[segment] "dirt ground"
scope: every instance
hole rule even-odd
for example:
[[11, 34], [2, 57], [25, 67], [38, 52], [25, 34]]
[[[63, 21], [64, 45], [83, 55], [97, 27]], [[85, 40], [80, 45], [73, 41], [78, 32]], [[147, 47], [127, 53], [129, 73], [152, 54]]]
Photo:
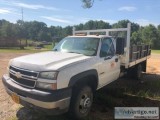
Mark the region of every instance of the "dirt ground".
[[[15, 104], [7, 94], [4, 89], [4, 87], [1, 81], [1, 76], [7, 72], [6, 68], [7, 68], [8, 63], [11, 58], [16, 58], [14, 57], [25, 55], [24, 53], [0, 53], [0, 120], [10, 120], [8, 119], [15, 116], [19, 119], [25, 120], [38, 119], [40, 120], [42, 118], [36, 118], [37, 116], [35, 115], [34, 117], [27, 114], [31, 114], [30, 111], [19, 105]], [[93, 107], [92, 112], [91, 110], [92, 118], [90, 118], [95, 120], [97, 119], [93, 116], [96, 116], [97, 114], [103, 118], [103, 120], [108, 120], [113, 119], [113, 110], [107, 107], [103, 107], [99, 104], [94, 104]], [[151, 58], [148, 60], [147, 65], [147, 73], [154, 74], [154, 75], [159, 74], [160, 74], [160, 54], [152, 54]], [[131, 97], [127, 99], [125, 100], [131, 101], [132, 97]], [[149, 103], [147, 104], [151, 104], [149, 100], [145, 100]], [[61, 120], [63, 119], [59, 118], [55, 120]], [[48, 117], [47, 120], [51, 118], [49, 117]], [[110, 117], [108, 115], [112, 116]], [[130, 106], [129, 104], [128, 106]]]
[[4, 53], [6, 54], [0, 53], [0, 118], [1, 120], [5, 120], [11, 116], [13, 116], [16, 112], [17, 108], [20, 107], [19, 105], [15, 104], [7, 94], [5, 91], [4, 87], [1, 80], [3, 73], [4, 75], [7, 71], [7, 68], [9, 60], [18, 56], [25, 55], [23, 52], [23, 54], [21, 53], [22, 54], [10, 53]]
[[160, 74], [160, 54], [152, 54], [151, 58], [149, 60], [148, 58], [147, 67], [147, 72], [149, 73], [156, 74]]

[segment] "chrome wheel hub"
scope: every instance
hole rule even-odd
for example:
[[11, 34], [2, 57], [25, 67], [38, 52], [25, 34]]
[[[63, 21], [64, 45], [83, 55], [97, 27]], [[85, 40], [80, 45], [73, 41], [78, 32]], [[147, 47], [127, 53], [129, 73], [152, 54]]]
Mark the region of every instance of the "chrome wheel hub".
[[79, 111], [82, 113], [86, 113], [89, 109], [91, 106], [91, 102], [92, 104], [91, 99], [89, 96], [90, 95], [85, 95], [87, 94], [83, 95], [82, 94], [79, 106]]
[[84, 107], [90, 107], [91, 106], [91, 102], [90, 98], [86, 98], [84, 102]]

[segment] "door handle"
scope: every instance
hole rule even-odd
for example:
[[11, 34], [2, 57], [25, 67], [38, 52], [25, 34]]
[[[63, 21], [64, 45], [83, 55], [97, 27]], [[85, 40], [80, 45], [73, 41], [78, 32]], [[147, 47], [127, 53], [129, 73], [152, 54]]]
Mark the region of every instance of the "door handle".
[[112, 56], [108, 56], [103, 59], [106, 60], [113, 58], [112, 57]]
[[115, 62], [118, 62], [118, 58], [115, 58]]

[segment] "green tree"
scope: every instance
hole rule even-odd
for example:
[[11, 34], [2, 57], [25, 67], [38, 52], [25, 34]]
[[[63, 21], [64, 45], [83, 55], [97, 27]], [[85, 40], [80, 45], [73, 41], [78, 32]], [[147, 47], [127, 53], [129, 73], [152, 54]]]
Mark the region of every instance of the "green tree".
[[62, 32], [63, 35], [61, 36], [65, 37], [69, 35], [72, 35], [72, 31], [73, 27], [71, 26], [65, 26], [67, 27], [63, 28], [63, 34]]
[[[58, 26], [53, 26], [47, 27], [47, 25], [45, 23], [36, 21], [24, 21], [18, 20], [16, 24], [11, 23], [5, 20], [0, 20], [0, 39], [2, 39], [6, 38], [6, 40], [8, 40], [13, 41], [14, 39], [18, 40], [25, 39], [27, 44], [27, 39], [29, 39], [39, 41], [51, 41], [55, 40], [58, 41], [62, 39], [62, 38], [72, 34], [72, 27], [74, 26], [67, 26], [63, 28], [64, 27]], [[158, 25], [157, 29], [155, 26], [151, 25], [143, 27], [141, 27], [136, 23], [134, 23], [128, 20], [122, 20], [112, 25], [106, 22], [101, 20], [99, 21], [96, 20], [96, 21], [91, 20], [83, 24], [75, 25], [76, 29], [76, 30], [80, 30], [99, 29], [120, 28], [126, 28], [128, 22], [131, 22], [131, 42], [132, 44], [145, 43], [150, 43], [152, 44], [152, 48], [156, 49], [160, 49], [160, 25]], [[118, 36], [118, 35], [122, 37], [126, 36], [126, 33], [122, 32], [116, 33], [110, 35]]]
[[75, 25], [76, 30], [83, 30], [84, 28], [84, 24], [80, 23], [79, 25]]
[[91, 20], [89, 21], [84, 24], [81, 23], [81, 24], [75, 26], [76, 28], [76, 30], [89, 30], [94, 29], [92, 30], [97, 29], [107, 29], [111, 28], [111, 25], [108, 23], [101, 20], [99, 21], [95, 21]]
[[33, 21], [29, 23], [28, 32], [29, 32], [28, 35], [29, 33], [29, 38], [33, 40], [37, 40], [38, 42], [38, 36], [39, 32], [45, 30], [47, 26], [45, 23], [36, 21]]
[[150, 24], [149, 26], [144, 27], [144, 29], [142, 31], [142, 40], [145, 44], [146, 43], [152, 44], [152, 48], [157, 49], [159, 49], [160, 45], [160, 42], [158, 38], [158, 32], [155, 26]]
[[17, 36], [16, 32], [15, 28], [16, 30], [16, 25], [15, 25], [11, 23], [6, 22], [2, 24], [4, 25], [1, 26], [1, 32], [2, 36], [0, 37], [10, 37], [11, 38]]
[[132, 33], [131, 40], [131, 44], [141, 44], [142, 42], [142, 37], [141, 33], [142, 35], [141, 30], [137, 30], [139, 31], [135, 31]]
[[52, 41], [52, 37], [51, 37], [50, 33], [42, 31], [41, 31], [38, 33], [38, 37], [37, 37], [39, 41], [46, 41], [51, 42]]

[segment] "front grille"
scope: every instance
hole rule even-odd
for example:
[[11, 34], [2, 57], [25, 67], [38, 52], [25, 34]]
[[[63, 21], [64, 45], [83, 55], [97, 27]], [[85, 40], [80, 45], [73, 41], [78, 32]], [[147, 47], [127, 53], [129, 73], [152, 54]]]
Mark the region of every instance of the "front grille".
[[18, 78], [15, 76], [11, 74], [10, 73], [10, 77], [16, 82], [23, 85], [33, 87], [35, 85], [35, 81], [27, 80], [22, 78]]
[[30, 76], [37, 77], [37, 73], [35, 72], [30, 71], [26, 70], [23, 70], [19, 68], [17, 68], [10, 66], [10, 70], [12, 70], [16, 72], [19, 72], [24, 75]]
[[14, 82], [21, 85], [25, 87], [32, 88], [36, 87], [35, 86], [38, 74], [38, 72], [31, 71], [15, 67], [11, 66], [10, 67], [10, 71], [9, 69], [10, 73], [10, 77], [12, 78], [13, 82]]

